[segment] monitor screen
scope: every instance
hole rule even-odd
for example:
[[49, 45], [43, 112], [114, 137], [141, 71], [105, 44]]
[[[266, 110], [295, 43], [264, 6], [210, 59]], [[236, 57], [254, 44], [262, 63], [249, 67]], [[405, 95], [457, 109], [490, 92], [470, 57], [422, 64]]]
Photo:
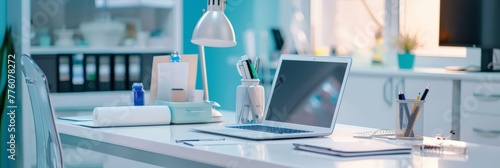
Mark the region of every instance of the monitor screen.
[[500, 28], [500, 0], [440, 0], [439, 43], [440, 46], [463, 46], [470, 47], [493, 48], [500, 48], [500, 33], [497, 32]]
[[339, 98], [342, 85], [344, 81], [345, 75], [347, 68], [347, 63], [333, 62], [303, 61], [289, 60], [283, 60], [278, 73], [276, 77], [274, 89], [269, 104], [266, 120], [314, 126], [329, 128], [334, 118], [335, 111]]

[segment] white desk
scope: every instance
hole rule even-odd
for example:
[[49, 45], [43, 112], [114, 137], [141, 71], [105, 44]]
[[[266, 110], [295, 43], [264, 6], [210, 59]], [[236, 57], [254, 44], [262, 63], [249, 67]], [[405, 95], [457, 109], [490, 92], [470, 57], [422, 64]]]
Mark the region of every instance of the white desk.
[[[369, 128], [337, 124], [334, 133], [328, 137], [300, 139], [265, 141], [253, 141], [228, 137], [226, 139], [243, 142], [239, 145], [208, 146], [193, 147], [174, 142], [178, 139], [221, 137], [217, 135], [195, 132], [189, 129], [193, 127], [206, 126], [206, 124], [190, 125], [173, 125], [159, 126], [103, 128], [95, 129], [73, 125], [68, 121], [59, 120], [56, 125], [61, 135], [62, 143], [137, 161], [165, 167], [211, 167], [215, 166], [226, 167], [342, 167], [486, 167], [498, 165], [497, 161], [500, 160], [500, 148], [496, 147], [470, 144], [468, 150], [468, 155], [436, 157], [425, 157], [418, 154], [353, 158], [344, 158], [301, 151], [293, 149], [292, 142], [312, 143], [350, 141], [372, 141], [365, 139], [355, 139], [351, 137], [354, 132], [373, 130]], [[234, 118], [233, 113], [223, 112], [225, 123], [215, 123], [215, 125], [229, 124]], [[82, 156], [84, 159], [89, 156]]]

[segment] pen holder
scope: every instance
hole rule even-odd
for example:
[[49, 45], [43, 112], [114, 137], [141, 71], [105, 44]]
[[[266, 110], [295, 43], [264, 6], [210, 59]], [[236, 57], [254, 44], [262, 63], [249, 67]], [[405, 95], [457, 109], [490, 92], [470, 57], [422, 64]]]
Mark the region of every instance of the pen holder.
[[260, 79], [241, 79], [242, 84], [237, 87], [236, 96], [236, 124], [240, 124], [261, 123], [263, 117], [264, 109], [264, 104], [265, 100], [264, 95], [264, 90], [263, 86], [259, 85]]
[[395, 100], [394, 107], [393, 107], [396, 114], [396, 125], [395, 129], [396, 139], [418, 140], [422, 140], [423, 138], [424, 108], [425, 100], [407, 99], [409, 100]]

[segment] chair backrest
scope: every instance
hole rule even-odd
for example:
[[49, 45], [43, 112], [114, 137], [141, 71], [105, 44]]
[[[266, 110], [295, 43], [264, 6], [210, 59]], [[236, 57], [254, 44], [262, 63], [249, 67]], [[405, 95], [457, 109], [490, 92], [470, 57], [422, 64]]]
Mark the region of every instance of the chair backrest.
[[32, 60], [30, 56], [23, 54], [21, 58], [21, 66], [24, 77], [25, 77], [32, 108], [33, 117], [35, 129], [36, 143], [36, 150], [37, 156], [36, 167], [42, 168], [47, 167], [47, 168], [64, 167], [63, 163], [61, 143], [60, 142], [60, 138], [55, 123], [55, 116], [49, 95], [49, 90], [46, 76], [37, 64]]

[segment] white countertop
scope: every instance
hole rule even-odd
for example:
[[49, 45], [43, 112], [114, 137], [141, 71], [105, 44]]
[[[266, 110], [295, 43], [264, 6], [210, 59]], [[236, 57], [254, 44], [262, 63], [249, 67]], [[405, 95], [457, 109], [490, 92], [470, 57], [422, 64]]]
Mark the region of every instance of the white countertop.
[[[334, 133], [328, 137], [264, 141], [256, 141], [227, 137], [225, 139], [241, 142], [237, 145], [203, 146], [193, 147], [174, 142], [178, 139], [208, 138], [221, 137], [221, 136], [193, 131], [189, 128], [212, 125], [230, 124], [234, 117], [234, 113], [228, 112], [222, 112], [226, 121], [222, 123], [206, 124], [127, 127], [101, 128], [95, 129], [74, 125], [69, 121], [57, 120], [58, 131], [62, 134], [81, 138], [78, 144], [83, 143], [85, 139], [93, 140], [149, 152], [225, 167], [486, 167], [498, 164], [496, 160], [500, 160], [500, 148], [496, 147], [470, 144], [467, 155], [447, 155], [439, 157], [424, 157], [419, 154], [405, 155], [382, 156], [355, 158], [345, 158], [294, 150], [291, 143], [325, 143], [340, 142], [373, 141], [366, 139], [356, 139], [351, 137], [354, 132], [373, 130], [369, 128], [337, 124]], [[92, 149], [93, 145], [88, 147]]]
[[350, 75], [358, 75], [381, 76], [406, 77], [420, 78], [439, 79], [462, 80], [484, 81], [489, 82], [500, 82], [500, 72], [473, 72], [457, 71], [453, 71], [447, 70], [443, 68], [423, 68], [405, 69], [401, 69], [394, 67], [381, 67], [374, 66], [370, 67], [352, 67]]

